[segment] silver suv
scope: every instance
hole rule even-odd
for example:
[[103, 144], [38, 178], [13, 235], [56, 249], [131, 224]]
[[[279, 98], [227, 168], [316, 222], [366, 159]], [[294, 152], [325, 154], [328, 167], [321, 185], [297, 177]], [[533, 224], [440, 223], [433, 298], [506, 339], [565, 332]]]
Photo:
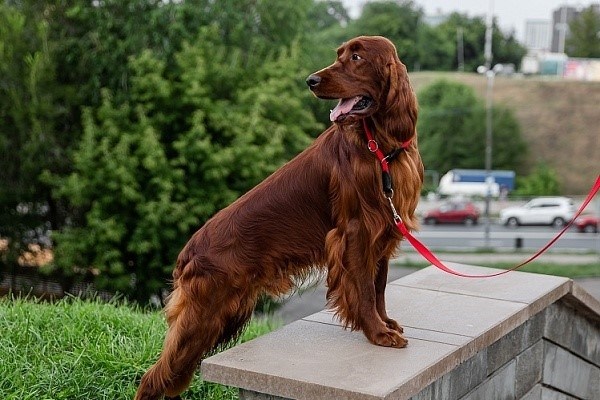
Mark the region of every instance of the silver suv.
[[565, 197], [539, 197], [531, 200], [522, 206], [506, 208], [500, 211], [500, 223], [510, 227], [516, 227], [520, 225], [551, 225], [558, 228], [562, 227], [574, 217], [575, 209], [572, 199]]

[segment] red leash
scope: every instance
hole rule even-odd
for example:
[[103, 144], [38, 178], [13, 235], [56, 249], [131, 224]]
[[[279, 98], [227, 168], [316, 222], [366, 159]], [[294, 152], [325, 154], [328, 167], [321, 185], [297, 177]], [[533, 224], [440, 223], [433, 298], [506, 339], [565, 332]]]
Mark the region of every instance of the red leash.
[[[600, 175], [598, 175], [595, 183], [590, 190], [586, 198], [574, 216], [563, 228], [560, 232], [535, 254], [526, 260], [515, 266], [509, 269], [490, 274], [465, 274], [452, 269], [443, 264], [427, 247], [410, 233], [401, 219], [394, 206], [392, 200], [391, 195], [384, 190], [385, 197], [388, 199], [393, 215], [394, 222], [402, 234], [409, 242], [425, 259], [444, 272], [454, 275], [467, 278], [485, 278], [499, 276], [515, 270], [534, 260], [542, 254], [558, 240], [572, 225], [575, 219], [580, 215], [600, 189]], [[368, 142], [368, 147], [371, 152], [375, 154], [381, 163], [383, 172], [389, 174], [389, 168], [387, 160], [383, 153], [379, 148], [370, 131], [365, 120], [363, 120], [363, 124]], [[408, 141], [402, 144], [402, 148], [406, 148]]]
[[560, 232], [535, 254], [526, 260], [515, 266], [506, 270], [491, 274], [476, 275], [464, 274], [454, 270], [446, 266], [421, 242], [411, 234], [400, 219], [395, 220], [396, 225], [400, 231], [417, 251], [426, 259], [438, 268], [446, 272], [457, 276], [469, 278], [481, 278], [492, 277], [502, 275], [519, 268], [534, 260], [542, 254], [558, 240], [571, 226], [575, 220], [587, 206], [600, 189], [600, 174], [596, 180], [587, 197], [578, 210], [575, 215], [563, 228]]

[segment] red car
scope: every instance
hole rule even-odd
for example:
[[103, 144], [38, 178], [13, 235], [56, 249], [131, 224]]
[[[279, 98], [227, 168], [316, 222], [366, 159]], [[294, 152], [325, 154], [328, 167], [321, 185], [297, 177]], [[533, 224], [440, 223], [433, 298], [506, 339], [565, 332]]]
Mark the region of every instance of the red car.
[[477, 207], [473, 203], [466, 201], [449, 201], [444, 203], [439, 207], [426, 212], [423, 218], [424, 224], [431, 225], [445, 223], [449, 223], [471, 225], [477, 224], [480, 213]]
[[598, 227], [600, 224], [600, 217], [592, 215], [582, 215], [574, 221], [574, 225], [578, 230], [579, 232], [592, 233], [598, 233]]

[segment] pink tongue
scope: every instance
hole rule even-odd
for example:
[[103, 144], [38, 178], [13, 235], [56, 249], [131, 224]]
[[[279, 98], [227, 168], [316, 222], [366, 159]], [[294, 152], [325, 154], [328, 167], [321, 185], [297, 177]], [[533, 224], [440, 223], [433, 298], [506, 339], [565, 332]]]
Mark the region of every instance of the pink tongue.
[[359, 102], [362, 96], [355, 96], [357, 97], [346, 99], [341, 99], [335, 108], [331, 110], [330, 117], [330, 121], [332, 122], [336, 121], [339, 116], [343, 114], [346, 114], [351, 111], [355, 104]]

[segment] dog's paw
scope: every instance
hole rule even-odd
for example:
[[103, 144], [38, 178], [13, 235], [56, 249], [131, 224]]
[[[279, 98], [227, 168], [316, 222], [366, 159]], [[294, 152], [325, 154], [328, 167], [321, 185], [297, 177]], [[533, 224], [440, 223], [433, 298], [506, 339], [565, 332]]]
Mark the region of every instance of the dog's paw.
[[369, 338], [370, 341], [377, 345], [387, 347], [403, 348], [407, 346], [408, 342], [403, 336], [398, 333], [398, 331], [390, 329], [386, 329], [385, 331], [376, 333], [373, 337]]
[[390, 318], [385, 318], [384, 321], [387, 327], [392, 330], [399, 332], [401, 335], [404, 331], [403, 327], [398, 324], [395, 320]]

